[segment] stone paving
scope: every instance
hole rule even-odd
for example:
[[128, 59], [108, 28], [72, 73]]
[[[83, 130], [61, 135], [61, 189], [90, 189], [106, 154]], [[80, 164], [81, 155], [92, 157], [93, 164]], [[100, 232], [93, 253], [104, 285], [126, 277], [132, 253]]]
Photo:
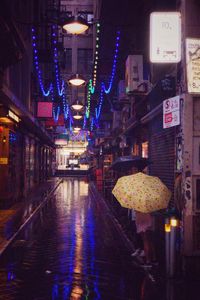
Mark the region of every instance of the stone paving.
[[145, 271], [131, 260], [130, 253], [124, 244], [108, 214], [99, 201], [89, 192], [87, 183], [80, 179], [72, 178], [66, 178], [59, 186], [52, 197], [17, 237], [1, 257], [0, 262], [0, 300], [60, 300], [98, 299], [107, 300], [190, 300], [195, 298], [187, 298], [187, 287], [180, 289], [179, 283], [167, 285], [158, 278], [154, 281], [153, 274]]
[[33, 215], [35, 211], [38, 207], [43, 201], [46, 195], [52, 191], [59, 183], [62, 179], [55, 177], [50, 179], [43, 183], [30, 193], [29, 194], [26, 199], [15, 204], [11, 208], [7, 209], [0, 210], [0, 254], [5, 248], [9, 242], [12, 237], [27, 220]]

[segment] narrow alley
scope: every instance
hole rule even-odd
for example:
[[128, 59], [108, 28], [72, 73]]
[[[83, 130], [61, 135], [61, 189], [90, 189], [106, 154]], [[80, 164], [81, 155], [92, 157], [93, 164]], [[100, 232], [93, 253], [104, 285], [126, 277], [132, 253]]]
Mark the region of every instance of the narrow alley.
[[143, 300], [182, 300], [189, 299], [183, 290], [173, 289], [167, 297], [166, 286], [160, 278], [156, 283], [152, 276], [131, 259], [130, 253], [122, 240], [105, 208], [90, 191], [88, 183], [81, 178], [66, 178], [60, 184], [54, 194], [45, 205], [9, 246], [2, 256], [0, 262], [0, 299], [5, 300], [17, 299], [22, 300], [33, 300], [82, 299]]

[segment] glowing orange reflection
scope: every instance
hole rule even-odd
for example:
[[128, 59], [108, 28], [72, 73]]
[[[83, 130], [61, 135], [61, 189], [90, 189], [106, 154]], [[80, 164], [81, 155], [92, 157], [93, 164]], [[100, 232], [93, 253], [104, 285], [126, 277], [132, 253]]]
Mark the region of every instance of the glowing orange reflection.
[[[80, 280], [82, 276], [83, 264], [83, 257], [82, 253], [83, 247], [83, 235], [81, 223], [81, 219], [80, 212], [78, 212], [76, 216], [75, 232], [76, 240], [75, 252], [74, 265], [74, 272], [75, 276], [78, 275], [79, 280]], [[77, 285], [74, 285], [71, 292], [71, 296], [73, 296], [73, 299], [81, 299], [81, 297], [84, 291], [83, 290], [81, 286]]]

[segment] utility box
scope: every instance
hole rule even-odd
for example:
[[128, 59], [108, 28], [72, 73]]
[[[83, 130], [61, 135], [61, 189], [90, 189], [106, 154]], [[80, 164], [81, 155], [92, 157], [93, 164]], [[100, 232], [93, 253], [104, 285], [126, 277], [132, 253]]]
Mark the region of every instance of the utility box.
[[125, 81], [126, 91], [127, 94], [131, 93], [135, 91], [138, 91], [140, 84], [143, 83], [143, 56], [141, 55], [129, 55], [126, 61]]

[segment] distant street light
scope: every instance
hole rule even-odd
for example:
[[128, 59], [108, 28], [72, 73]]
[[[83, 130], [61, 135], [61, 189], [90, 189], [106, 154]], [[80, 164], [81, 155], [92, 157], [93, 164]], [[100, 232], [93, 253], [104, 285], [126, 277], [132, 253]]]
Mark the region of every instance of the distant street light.
[[80, 34], [85, 32], [89, 27], [89, 26], [86, 21], [82, 18], [78, 16], [73, 16], [66, 20], [62, 25], [63, 29], [67, 31], [72, 34]]

